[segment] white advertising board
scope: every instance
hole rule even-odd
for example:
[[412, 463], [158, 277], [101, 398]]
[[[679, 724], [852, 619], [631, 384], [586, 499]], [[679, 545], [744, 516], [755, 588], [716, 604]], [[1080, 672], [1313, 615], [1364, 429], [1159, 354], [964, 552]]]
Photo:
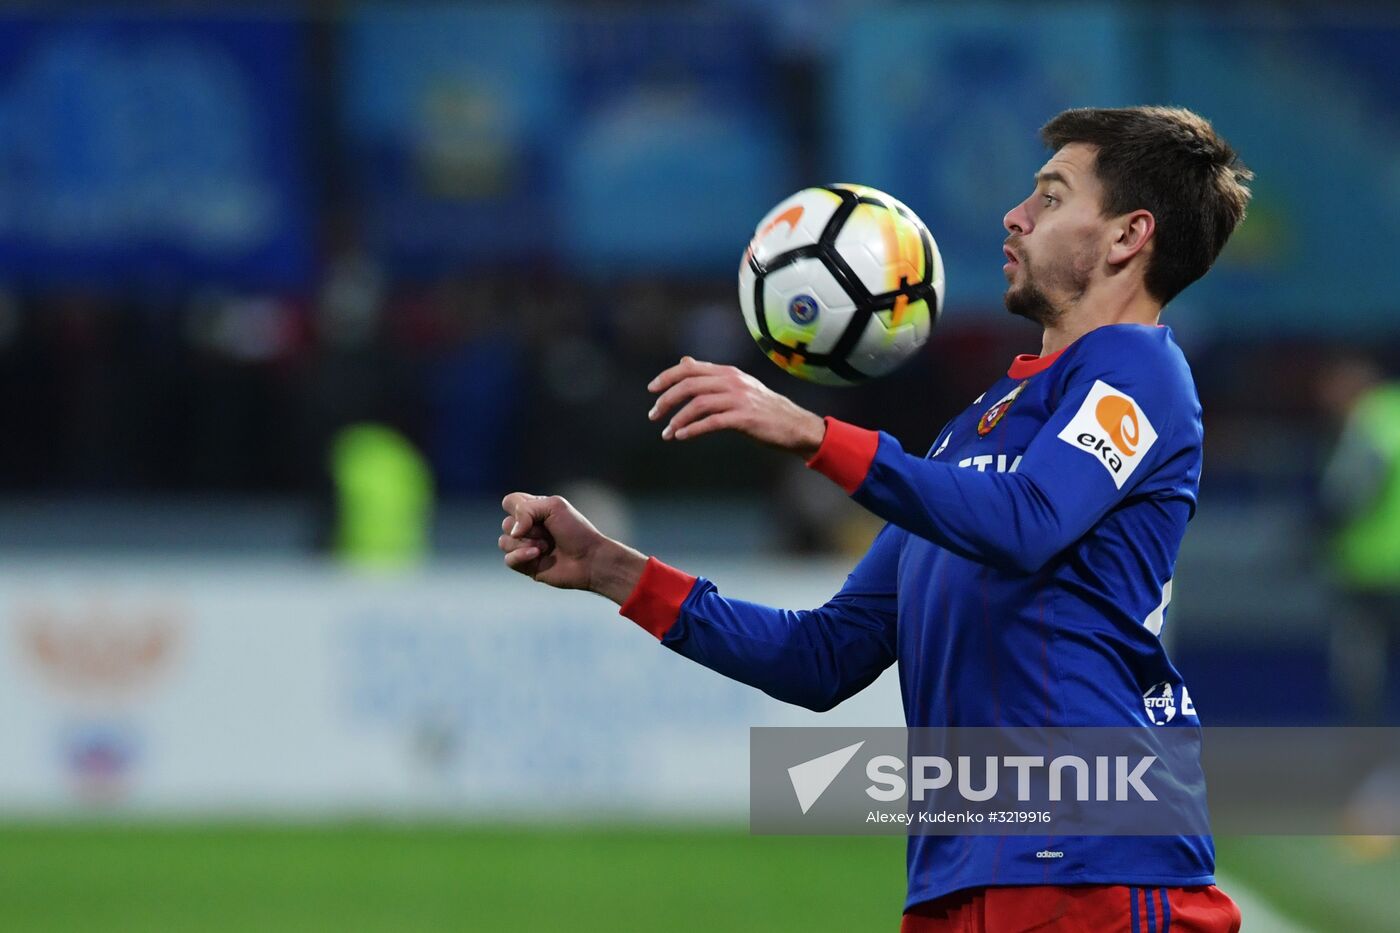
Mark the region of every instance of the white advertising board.
[[[596, 596], [550, 590], [489, 564], [380, 577], [349, 574], [321, 564], [29, 563], [0, 572], [0, 814], [167, 813], [173, 815], [323, 816], [341, 814], [450, 814], [468, 818], [584, 818], [603, 813], [681, 819], [746, 814], [748, 728], [753, 725], [899, 725], [902, 719], [894, 672], [836, 710], [820, 715], [778, 702], [683, 659], [616, 614], [616, 607]], [[717, 582], [724, 594], [794, 609], [819, 605], [840, 586], [846, 566], [766, 561], [693, 567]]]

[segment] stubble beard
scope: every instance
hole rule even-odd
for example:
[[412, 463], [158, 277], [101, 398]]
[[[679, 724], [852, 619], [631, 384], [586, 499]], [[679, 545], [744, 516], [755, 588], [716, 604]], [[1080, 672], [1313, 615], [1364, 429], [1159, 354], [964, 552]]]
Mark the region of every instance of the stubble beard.
[[1063, 310], [1055, 305], [1035, 281], [1028, 280], [1018, 288], [1009, 288], [1004, 295], [1004, 305], [1011, 314], [1025, 318], [1046, 328], [1053, 326], [1063, 315]]
[[1038, 282], [1032, 270], [1028, 257], [1022, 260], [1024, 280], [1020, 286], [1008, 288], [1004, 295], [1004, 305], [1011, 314], [1025, 318], [1045, 328], [1053, 327], [1062, 320], [1068, 308], [1078, 302], [1087, 291], [1091, 278], [1092, 258], [1087, 255], [1075, 255], [1062, 275], [1050, 277], [1063, 279], [1063, 288], [1056, 289], [1067, 296], [1066, 301], [1056, 302]]

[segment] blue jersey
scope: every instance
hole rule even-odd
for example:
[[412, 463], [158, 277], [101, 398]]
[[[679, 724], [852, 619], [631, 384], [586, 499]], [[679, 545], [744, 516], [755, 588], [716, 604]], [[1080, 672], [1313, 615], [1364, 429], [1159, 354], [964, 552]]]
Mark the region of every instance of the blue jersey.
[[[1121, 324], [1096, 328], [1051, 357], [1018, 357], [1006, 375], [942, 430], [927, 456], [907, 454], [893, 437], [828, 419], [824, 443], [809, 465], [829, 476], [887, 524], [836, 596], [815, 610], [789, 611], [726, 599], [710, 584], [652, 560], [623, 611], [677, 652], [780, 699], [822, 711], [859, 691], [897, 660], [906, 719], [909, 726], [1151, 726], [1198, 727], [1189, 696], [1160, 642], [1179, 545], [1196, 503], [1203, 445], [1200, 407], [1188, 365], [1167, 327]], [[1209, 836], [1083, 837], [1053, 840], [1063, 858], [1037, 859], [1049, 840], [1030, 836], [910, 836], [908, 906], [961, 889], [991, 885], [1099, 883], [1150, 886], [1212, 885], [1214, 854]]]

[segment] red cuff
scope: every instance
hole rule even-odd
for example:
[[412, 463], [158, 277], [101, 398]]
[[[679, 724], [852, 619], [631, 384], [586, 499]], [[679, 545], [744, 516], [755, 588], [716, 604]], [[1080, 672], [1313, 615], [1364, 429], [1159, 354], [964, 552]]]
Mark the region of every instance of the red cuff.
[[879, 432], [861, 428], [828, 416], [824, 420], [826, 424], [826, 432], [817, 453], [807, 462], [807, 466], [830, 478], [849, 494], [854, 494], [866, 478], [879, 446]]
[[681, 606], [698, 579], [650, 556], [636, 586], [620, 608], [619, 614], [630, 619], [658, 639], [662, 638], [678, 618]]

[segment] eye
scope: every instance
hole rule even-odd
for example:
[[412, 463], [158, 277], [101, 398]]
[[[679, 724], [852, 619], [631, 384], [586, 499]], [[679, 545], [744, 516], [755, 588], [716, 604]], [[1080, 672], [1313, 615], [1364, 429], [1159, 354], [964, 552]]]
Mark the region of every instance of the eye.
[[1050, 206], [1058, 200], [1055, 196], [1047, 193], [1042, 195], [1045, 200], [1047, 207]]

